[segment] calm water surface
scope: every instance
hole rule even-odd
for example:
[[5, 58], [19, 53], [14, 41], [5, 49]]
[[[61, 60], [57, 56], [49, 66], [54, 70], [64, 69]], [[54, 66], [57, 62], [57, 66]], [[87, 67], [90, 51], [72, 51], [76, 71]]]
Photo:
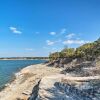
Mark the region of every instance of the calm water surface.
[[45, 60], [0, 60], [0, 88], [1, 88], [8, 82], [9, 82], [14, 75], [14, 73], [18, 72], [19, 70], [25, 67], [33, 64], [37, 64], [45, 62]]

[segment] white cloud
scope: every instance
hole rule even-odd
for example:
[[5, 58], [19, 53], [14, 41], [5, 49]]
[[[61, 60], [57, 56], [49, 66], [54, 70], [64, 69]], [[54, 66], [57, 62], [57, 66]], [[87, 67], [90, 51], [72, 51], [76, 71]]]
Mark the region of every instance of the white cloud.
[[24, 49], [27, 51], [33, 51], [35, 49], [29, 48]]
[[56, 43], [61, 43], [63, 41], [60, 39], [56, 41], [54, 41], [46, 40], [47, 45], [50, 45], [48, 46], [53, 45]]
[[67, 40], [62, 43], [64, 44], [82, 44], [89, 43], [91, 41], [79, 40]]
[[66, 29], [64, 28], [63, 28], [60, 33], [62, 34], [66, 33]]
[[53, 45], [54, 45], [55, 42], [48, 40], [46, 40], [47, 45], [50, 45], [48, 46]]
[[66, 29], [65, 28], [61, 29], [61, 30], [57, 35], [57, 32], [51, 32], [48, 34], [53, 35], [59, 36], [62, 35], [66, 33]]
[[18, 30], [16, 29], [18, 28], [13, 27], [9, 27], [9, 28], [13, 33], [17, 34], [21, 34], [22, 32]]
[[56, 35], [56, 32], [51, 32], [48, 34], [52, 35]]
[[74, 37], [76, 35], [73, 33], [71, 33], [67, 35], [66, 38], [70, 39]]

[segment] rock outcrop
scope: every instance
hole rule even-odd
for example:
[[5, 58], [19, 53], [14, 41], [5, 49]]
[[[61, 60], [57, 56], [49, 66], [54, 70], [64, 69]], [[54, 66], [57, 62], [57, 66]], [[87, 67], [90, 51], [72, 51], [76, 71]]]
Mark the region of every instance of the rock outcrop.
[[[65, 63], [65, 67], [61, 73], [53, 75], [46, 76], [42, 78], [40, 82], [37, 86], [38, 86], [37, 90], [37, 95], [35, 99], [33, 98], [34, 92], [33, 93], [32, 91], [31, 99], [28, 100], [100, 100], [100, 60], [99, 58], [94, 61], [82, 61], [78, 59], [75, 59], [70, 62], [66, 64]], [[59, 63], [59, 64], [63, 64], [61, 60]], [[57, 61], [54, 63], [58, 63]], [[58, 66], [60, 65], [56, 65]], [[34, 87], [33, 90], [34, 91]]]
[[44, 77], [41, 81], [39, 85], [38, 83], [38, 89], [37, 87], [38, 91], [37, 98], [34, 99], [34, 93], [32, 94], [31, 99], [28, 100], [100, 100], [100, 77], [97, 76], [93, 77], [74, 77], [66, 75], [59, 74], [57, 75], [53, 75]]
[[39, 80], [35, 86], [33, 88], [31, 96], [30, 95], [29, 100], [36, 100], [36, 99], [38, 96], [39, 87], [40, 83], [41, 80]]

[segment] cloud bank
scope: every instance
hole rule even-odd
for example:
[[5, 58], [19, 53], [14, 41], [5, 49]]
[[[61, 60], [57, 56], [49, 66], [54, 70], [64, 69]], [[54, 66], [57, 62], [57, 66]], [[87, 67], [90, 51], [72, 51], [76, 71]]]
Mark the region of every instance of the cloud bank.
[[62, 42], [64, 43], [62, 44], [66, 44], [64, 45], [69, 44], [81, 44], [90, 43], [90, 41], [80, 40], [67, 40]]

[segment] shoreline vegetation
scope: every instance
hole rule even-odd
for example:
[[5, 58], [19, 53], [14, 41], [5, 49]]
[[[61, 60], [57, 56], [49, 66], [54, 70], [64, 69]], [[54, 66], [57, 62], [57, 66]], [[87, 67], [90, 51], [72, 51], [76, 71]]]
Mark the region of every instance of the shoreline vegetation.
[[67, 48], [69, 47], [65, 46], [66, 47], [59, 52], [56, 52], [52, 53], [49, 55], [50, 61], [52, 61], [56, 60], [60, 58], [66, 58], [68, 62], [69, 59], [69, 62], [74, 59], [77, 58], [75, 59], [80, 59], [84, 60], [91, 61], [95, 60], [99, 55], [100, 57], [100, 37], [99, 39], [93, 42], [84, 44], [84, 45], [79, 46], [81, 47], [73, 48]]
[[3, 100], [100, 100], [100, 39], [98, 39], [98, 40], [92, 43], [83, 44], [85, 45], [79, 47], [75, 50], [72, 48], [64, 48], [61, 52], [57, 52], [50, 54], [48, 62], [34, 65], [31, 65], [20, 70], [19, 72], [15, 74], [16, 78], [14, 81], [9, 84], [7, 84], [5, 88], [0, 92], [0, 99]]

